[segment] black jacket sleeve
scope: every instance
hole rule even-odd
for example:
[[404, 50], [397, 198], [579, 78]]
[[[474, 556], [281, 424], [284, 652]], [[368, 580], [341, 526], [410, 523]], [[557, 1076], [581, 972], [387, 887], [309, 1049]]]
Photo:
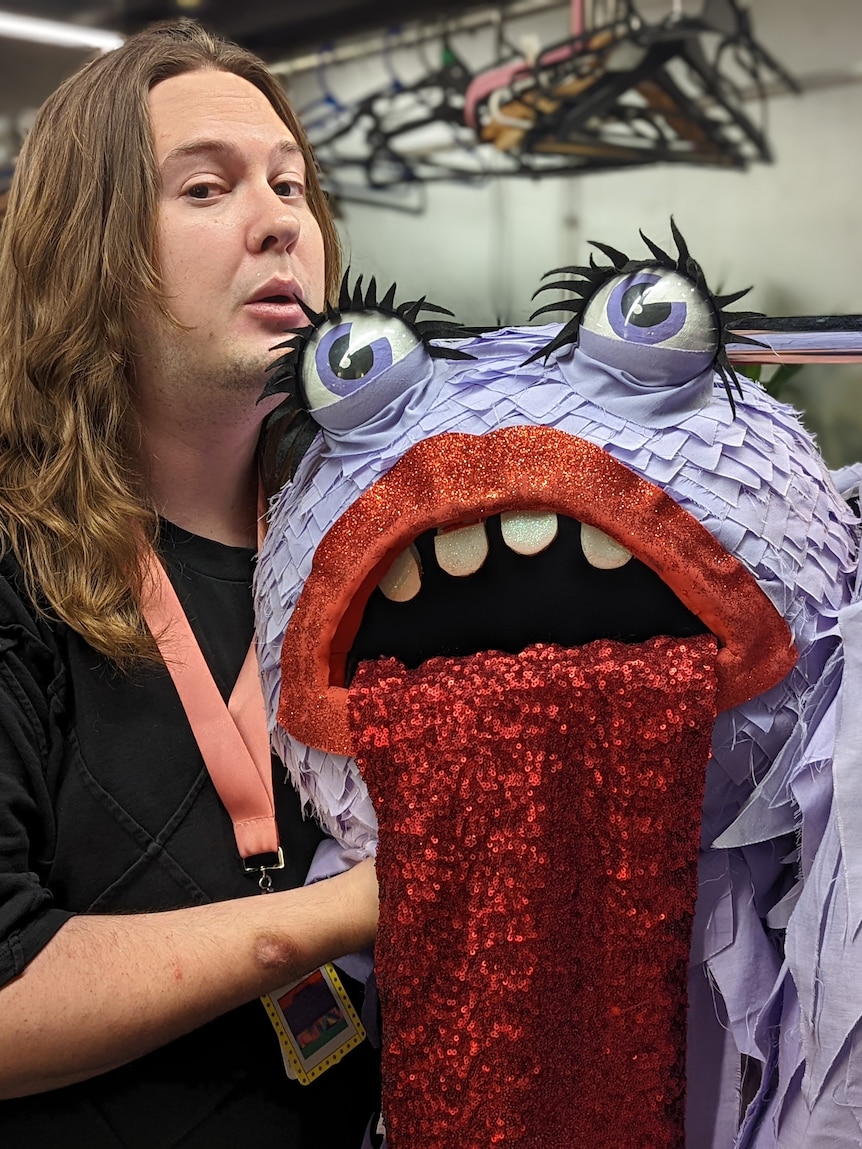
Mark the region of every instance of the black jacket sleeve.
[[16, 977], [72, 914], [53, 906], [52, 896], [44, 884], [55, 848], [56, 832], [48, 781], [61, 751], [62, 704], [60, 700], [63, 672], [50, 627], [28, 607], [8, 561], [0, 569], [0, 985]]

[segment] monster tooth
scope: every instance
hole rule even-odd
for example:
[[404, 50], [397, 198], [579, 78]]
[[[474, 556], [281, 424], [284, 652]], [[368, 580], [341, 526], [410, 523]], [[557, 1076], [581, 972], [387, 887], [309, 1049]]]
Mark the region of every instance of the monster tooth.
[[552, 511], [533, 510], [504, 512], [500, 515], [502, 536], [505, 543], [512, 551], [525, 556], [531, 556], [539, 553], [551, 545], [557, 537], [558, 525], [557, 515]]
[[377, 585], [387, 599], [394, 602], [406, 602], [414, 598], [421, 590], [421, 565], [419, 553], [414, 545], [412, 543], [396, 557], [386, 573]]
[[632, 557], [632, 553], [615, 540], [599, 529], [588, 524], [581, 524], [581, 544], [583, 552], [588, 562], [595, 568], [606, 570], [619, 568], [625, 565]]
[[450, 575], [461, 577], [473, 574], [481, 567], [488, 555], [488, 542], [484, 521], [438, 532], [434, 539], [435, 554], [439, 567]]

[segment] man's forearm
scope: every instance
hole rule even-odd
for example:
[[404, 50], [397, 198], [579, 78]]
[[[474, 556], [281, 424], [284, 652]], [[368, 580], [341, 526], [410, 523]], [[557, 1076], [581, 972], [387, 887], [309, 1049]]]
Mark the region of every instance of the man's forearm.
[[347, 873], [297, 890], [160, 913], [124, 916], [79, 916], [69, 920], [19, 977], [0, 991], [0, 1097], [20, 1096], [63, 1086], [115, 1068], [284, 983], [299, 978], [326, 961], [371, 944], [376, 920], [376, 890], [372, 862], [364, 862]]

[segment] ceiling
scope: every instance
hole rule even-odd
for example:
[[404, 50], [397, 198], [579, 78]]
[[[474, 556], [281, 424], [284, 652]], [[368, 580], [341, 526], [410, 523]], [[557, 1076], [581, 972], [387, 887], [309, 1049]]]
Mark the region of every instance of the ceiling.
[[[158, 19], [193, 16], [217, 32], [248, 47], [270, 63], [349, 37], [404, 24], [406, 14], [411, 22], [435, 16], [462, 13], [465, 9], [487, 6], [489, 0], [410, 0], [409, 6], [399, 0], [209, 0], [0, 0], [0, 11], [78, 24], [129, 34]], [[0, 115], [19, 107], [40, 103], [59, 81], [91, 53], [75, 49], [55, 48], [9, 39], [0, 39]]]
[[443, 3], [432, 0], [411, 0], [408, 6], [402, 0], [235, 0], [66, 0], [0, 0], [0, 9], [28, 15], [73, 22], [130, 33], [156, 20], [185, 15], [197, 17], [220, 33], [245, 45], [266, 59], [273, 59], [332, 40], [405, 22], [405, 14], [412, 21], [439, 14], [461, 12], [466, 8], [487, 5], [488, 0], [452, 0]]

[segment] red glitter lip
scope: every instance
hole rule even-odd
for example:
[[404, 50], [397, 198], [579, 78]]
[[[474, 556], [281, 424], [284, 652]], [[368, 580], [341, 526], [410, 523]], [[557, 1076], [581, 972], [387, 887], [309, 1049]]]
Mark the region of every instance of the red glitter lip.
[[517, 509], [548, 509], [595, 526], [616, 540], [654, 571], [717, 638], [717, 710], [728, 710], [776, 685], [795, 664], [797, 655], [788, 626], [749, 573], [706, 528], [655, 485], [635, 474], [597, 445], [551, 428], [521, 425], [483, 435], [444, 434], [419, 442], [343, 513], [319, 543], [309, 575], [287, 629], [282, 648], [282, 687], [277, 721], [304, 744], [348, 756], [355, 752], [348, 719], [348, 697], [344, 682], [345, 663], [369, 597], [396, 555], [422, 532], [438, 526]]

